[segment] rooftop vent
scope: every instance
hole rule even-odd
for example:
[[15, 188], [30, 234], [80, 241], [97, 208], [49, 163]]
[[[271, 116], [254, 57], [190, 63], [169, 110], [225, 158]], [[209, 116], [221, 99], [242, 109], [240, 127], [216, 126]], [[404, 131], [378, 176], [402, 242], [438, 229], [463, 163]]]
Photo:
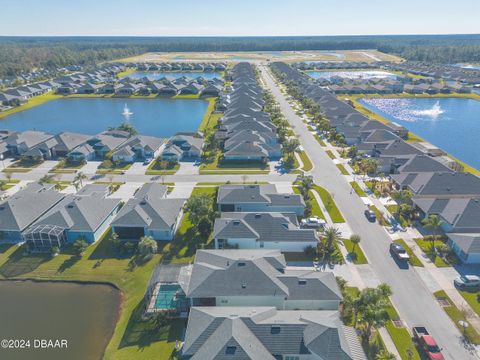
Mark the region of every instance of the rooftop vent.
[[238, 265], [238, 267], [242, 267], [246, 266], [246, 263], [244, 262], [239, 262]]
[[238, 226], [240, 223], [240, 221], [238, 220], [234, 220], [233, 223], [233, 225]]
[[255, 218], [258, 218], [256, 219], [261, 218], [261, 214], [257, 213], [255, 214]]
[[272, 326], [271, 327], [271, 334], [279, 334], [281, 331], [281, 327], [279, 326], [274, 326], [276, 325]]
[[244, 281], [241, 285], [241, 286], [244, 290], [247, 286], [247, 285]]
[[299, 279], [298, 282], [299, 285], [305, 285], [307, 284], [307, 280], [305, 279]]

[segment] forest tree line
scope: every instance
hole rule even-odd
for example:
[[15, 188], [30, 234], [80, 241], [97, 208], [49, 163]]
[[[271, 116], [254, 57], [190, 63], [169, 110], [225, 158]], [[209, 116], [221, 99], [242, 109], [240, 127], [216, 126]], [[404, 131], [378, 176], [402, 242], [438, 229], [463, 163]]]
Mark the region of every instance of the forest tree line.
[[0, 37], [0, 77], [15, 76], [38, 67], [52, 69], [69, 65], [93, 65], [100, 62], [133, 56], [147, 52], [158, 52], [171, 51], [175, 52], [252, 51], [277, 51], [377, 49], [384, 52], [400, 56], [408, 60], [438, 63], [480, 62], [480, 35], [410, 35], [408, 36], [331, 36], [287, 37]]

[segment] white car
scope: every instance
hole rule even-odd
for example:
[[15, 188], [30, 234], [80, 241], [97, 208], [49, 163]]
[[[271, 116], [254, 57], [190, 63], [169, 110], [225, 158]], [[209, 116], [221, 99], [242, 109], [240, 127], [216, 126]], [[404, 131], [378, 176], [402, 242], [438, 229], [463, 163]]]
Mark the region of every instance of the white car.
[[480, 277], [476, 275], [463, 275], [458, 277], [454, 280], [455, 287], [456, 286], [459, 288], [475, 288], [480, 287]]
[[324, 227], [326, 223], [325, 221], [326, 220], [320, 219], [317, 217], [309, 217], [311, 218], [306, 218], [301, 220], [301, 225], [302, 227], [311, 228], [315, 228], [315, 229]]

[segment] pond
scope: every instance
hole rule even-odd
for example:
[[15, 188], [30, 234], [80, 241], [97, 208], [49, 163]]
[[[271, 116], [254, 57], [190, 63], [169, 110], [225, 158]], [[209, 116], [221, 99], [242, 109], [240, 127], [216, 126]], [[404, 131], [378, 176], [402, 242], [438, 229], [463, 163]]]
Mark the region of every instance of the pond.
[[478, 134], [480, 134], [480, 101], [463, 98], [365, 98], [358, 101], [363, 106], [391, 121], [399, 124], [457, 158], [480, 170], [480, 161], [478, 143]]
[[[0, 332], [0, 339], [21, 339], [30, 340], [31, 349], [2, 349], [2, 359], [16, 360], [20, 359], [53, 360], [57, 359], [82, 360], [97, 360], [101, 358], [115, 328], [121, 299], [119, 291], [110, 286], [85, 284], [23, 281], [0, 281], [0, 317], [1, 321]], [[46, 349], [34, 349], [34, 339], [66, 339], [68, 348]]]
[[[177, 132], [189, 132], [196, 131], [208, 107], [208, 102], [200, 99], [171, 99], [161, 98], [145, 99], [123, 98], [68, 98], [53, 100], [27, 110], [15, 113], [0, 120], [0, 129], [6, 129], [20, 131], [32, 129], [50, 132], [55, 134], [64, 131], [76, 132], [93, 135], [105, 130], [109, 127], [115, 127], [128, 120], [141, 134], [162, 137], [168, 137], [173, 135]], [[132, 114], [128, 119], [122, 114], [126, 105]]]
[[190, 71], [171, 72], [159, 71], [137, 71], [130, 74], [123, 76], [128, 77], [134, 79], [140, 79], [146, 77], [153, 80], [157, 80], [163, 77], [171, 77], [176, 79], [185, 76], [194, 79], [201, 76], [208, 80], [215, 78], [221, 78], [221, 74], [218, 72], [212, 72]]
[[394, 79], [397, 77], [396, 75], [388, 72], [376, 70], [361, 70], [357, 71], [310, 71], [306, 73], [314, 79], [324, 79], [329, 80], [333, 77], [341, 77], [347, 79], [353, 80], [360, 79], [385, 79], [389, 78]]

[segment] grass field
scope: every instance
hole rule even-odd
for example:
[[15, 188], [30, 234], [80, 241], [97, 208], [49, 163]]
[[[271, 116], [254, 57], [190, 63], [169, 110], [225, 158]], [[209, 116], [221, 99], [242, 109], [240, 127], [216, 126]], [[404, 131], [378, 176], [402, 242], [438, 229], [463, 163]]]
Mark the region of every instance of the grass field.
[[[450, 267], [453, 265], [441, 257], [436, 254], [432, 249], [432, 241], [424, 239], [425, 238], [418, 238], [414, 239], [417, 244], [421, 249], [434, 264], [438, 267]], [[436, 243], [437, 245], [441, 243], [441, 241], [437, 239]], [[453, 259], [454, 264], [456, 261], [456, 259]]]
[[[311, 190], [309, 193], [309, 195], [311, 200], [312, 208], [311, 214], [312, 216], [316, 216], [321, 219], [325, 220], [325, 217], [319, 205], [312, 192]], [[294, 185], [293, 190], [296, 194], [300, 194], [300, 190], [296, 185], [295, 187]]]
[[465, 318], [465, 316], [460, 309], [458, 309], [452, 301], [444, 291], [441, 290], [434, 293], [434, 296], [438, 299], [444, 299], [449, 302], [450, 306], [443, 307], [444, 310], [451, 319], [455, 325], [459, 330], [462, 334], [465, 330], [465, 335], [471, 343], [476, 345], [480, 344], [480, 334], [470, 325], [464, 330], [462, 326], [460, 326], [459, 321], [464, 321], [468, 322]]
[[317, 141], [320, 145], [320, 146], [325, 147], [326, 145], [324, 141], [317, 135], [314, 136]]
[[305, 151], [302, 151], [298, 153], [303, 163], [303, 167], [302, 170], [306, 172], [307, 172], [313, 169], [313, 165], [309, 157]]
[[[396, 327], [393, 321], [399, 319], [400, 319], [398, 314], [392, 304], [388, 310], [390, 320], [387, 321], [385, 327], [393, 341], [400, 355], [402, 360], [421, 360], [420, 354], [416, 348], [411, 335], [405, 327]], [[407, 354], [411, 350], [412, 358]]]
[[339, 164], [337, 164], [336, 167], [338, 168], [342, 175], [349, 175], [349, 173], [344, 166], [345, 165]]
[[345, 221], [342, 215], [330, 193], [325, 189], [322, 187], [318, 185], [314, 185], [314, 189], [319, 195], [333, 222], [336, 223], [341, 223], [345, 222]]
[[480, 293], [478, 290], [474, 291], [465, 291], [459, 290], [459, 292], [476, 313], [480, 316], [480, 300], [479, 302]]
[[355, 245], [355, 249], [353, 252], [353, 243], [348, 239], [343, 239], [342, 241], [346, 248], [348, 252], [348, 254], [354, 264], [360, 265], [363, 264], [368, 264], [368, 261], [365, 256], [359, 244]]
[[331, 150], [326, 150], [326, 154], [332, 159], [336, 159], [336, 156], [334, 154]]
[[172, 175], [176, 173], [180, 167], [180, 164], [176, 163], [169, 163], [166, 168], [161, 168], [161, 159], [157, 158], [149, 165], [145, 173], [147, 175]]
[[365, 197], [367, 196], [363, 189], [361, 188], [357, 182], [350, 182], [350, 184], [354, 190], [357, 194], [357, 195], [361, 197]]

